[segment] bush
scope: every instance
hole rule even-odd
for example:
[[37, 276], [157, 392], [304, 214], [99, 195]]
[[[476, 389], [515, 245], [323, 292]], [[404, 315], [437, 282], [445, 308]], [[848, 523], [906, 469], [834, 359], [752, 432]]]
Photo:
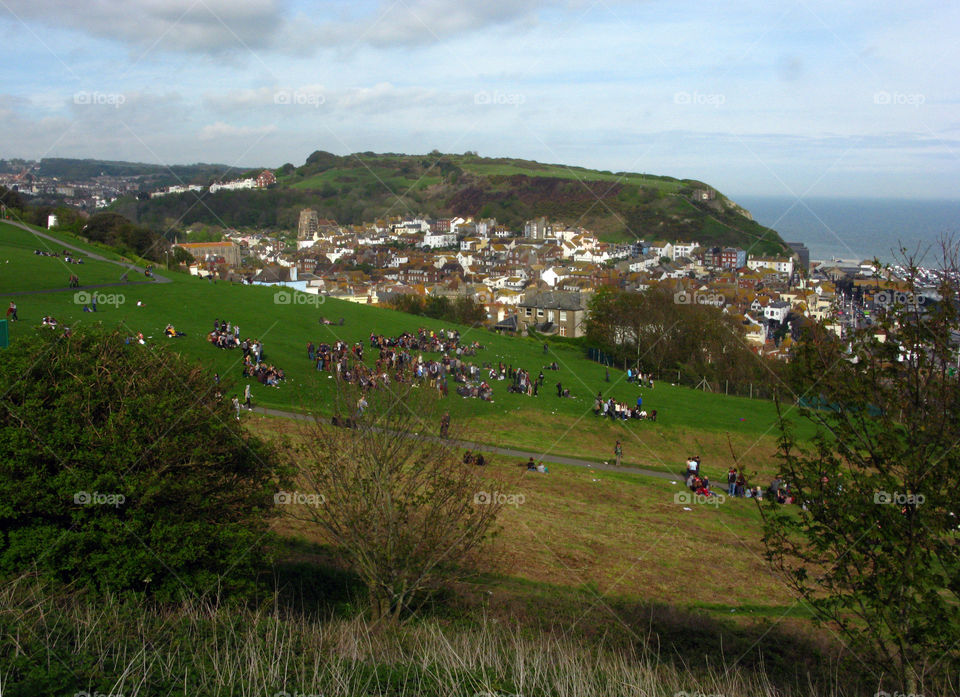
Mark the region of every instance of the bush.
[[129, 342], [120, 333], [95, 330], [66, 337], [54, 330], [40, 329], [13, 344], [0, 367], [0, 381], [6, 391], [0, 422], [0, 575], [11, 576], [35, 570], [41, 576], [105, 591], [144, 591], [162, 598], [213, 591], [233, 593], [251, 586], [258, 546], [266, 533], [279, 470], [273, 453], [264, 443], [244, 433], [226, 405], [217, 402], [211, 377], [170, 352]]

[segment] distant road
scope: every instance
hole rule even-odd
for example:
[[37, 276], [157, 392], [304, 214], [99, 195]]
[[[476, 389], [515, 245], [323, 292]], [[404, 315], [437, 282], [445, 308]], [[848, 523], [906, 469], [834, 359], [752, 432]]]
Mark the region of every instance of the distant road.
[[[46, 233], [39, 231], [19, 222], [4, 219], [4, 222], [53, 243], [56, 247], [68, 249], [78, 252], [91, 259], [105, 262], [116, 265], [136, 274], [144, 275], [145, 269], [130, 263], [113, 260], [63, 241]], [[81, 286], [81, 288], [96, 288], [148, 283], [171, 283], [170, 279], [155, 274], [152, 281], [121, 281], [114, 283]], [[2, 295], [24, 295], [67, 291], [76, 289], [67, 287], [67, 288], [6, 293]]]
[[[453, 446], [476, 451], [487, 452], [514, 457], [526, 460], [532, 457], [536, 461], [544, 460], [548, 462], [592, 469], [650, 477], [674, 481], [680, 481], [683, 477], [678, 473], [672, 473], [635, 467], [618, 466], [569, 457], [493, 446], [481, 443], [448, 439], [443, 442]], [[254, 407], [253, 411], [262, 415], [308, 421], [314, 417], [300, 413], [261, 407]]]

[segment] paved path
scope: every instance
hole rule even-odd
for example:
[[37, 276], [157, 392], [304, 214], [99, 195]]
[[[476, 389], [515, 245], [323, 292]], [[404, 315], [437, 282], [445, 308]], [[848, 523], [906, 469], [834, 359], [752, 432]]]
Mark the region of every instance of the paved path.
[[[532, 457], [536, 460], [544, 460], [549, 462], [606, 471], [645, 476], [674, 481], [679, 481], [683, 478], [677, 474], [637, 467], [619, 466], [564, 456], [534, 452], [510, 448], [497, 447], [487, 444], [456, 440], [448, 440], [444, 442], [456, 447], [494, 453], [527, 460]], [[254, 407], [252, 411], [264, 415], [306, 421], [310, 421], [313, 417], [305, 414], [262, 407]]]
[[[119, 266], [139, 275], [144, 275], [145, 269], [130, 263], [111, 259], [61, 240], [46, 233], [34, 229], [24, 224], [10, 220], [2, 221], [53, 243], [56, 247], [70, 249], [80, 253], [92, 259], [109, 263]], [[149, 283], [170, 283], [171, 279], [154, 274], [154, 281], [123, 281], [115, 283], [81, 286], [81, 288], [94, 288]], [[38, 293], [61, 292], [67, 290], [77, 290], [68, 288], [54, 289], [32, 291], [26, 291], [15, 293], [6, 293], [3, 295], [22, 295]]]

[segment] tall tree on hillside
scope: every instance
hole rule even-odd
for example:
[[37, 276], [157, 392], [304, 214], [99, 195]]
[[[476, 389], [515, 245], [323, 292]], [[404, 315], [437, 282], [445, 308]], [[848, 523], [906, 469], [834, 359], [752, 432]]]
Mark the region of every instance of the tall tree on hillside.
[[[947, 270], [933, 296], [925, 293], [915, 263], [910, 263], [904, 293], [877, 292], [876, 300], [884, 308], [878, 325], [856, 333], [842, 343], [828, 332], [815, 333], [793, 351], [798, 386], [815, 408], [801, 410], [802, 417], [817, 426], [817, 436], [810, 442], [798, 442], [786, 418], [781, 418], [780, 472], [799, 506], [762, 505], [767, 557], [819, 619], [837, 631], [868, 668], [895, 689], [909, 694], [931, 689], [939, 678], [956, 674], [960, 664], [960, 512], [955, 481], [960, 467], [960, 388], [957, 373], [957, 338], [960, 327], [956, 249], [944, 244], [943, 264]], [[886, 341], [877, 341], [878, 329], [885, 333]]]

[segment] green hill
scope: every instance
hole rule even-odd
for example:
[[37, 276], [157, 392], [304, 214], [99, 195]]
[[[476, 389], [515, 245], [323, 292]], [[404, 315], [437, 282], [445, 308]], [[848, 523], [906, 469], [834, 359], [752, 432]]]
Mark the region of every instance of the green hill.
[[278, 185], [266, 191], [235, 191], [203, 196], [203, 205], [197, 205], [197, 195], [187, 194], [140, 201], [119, 201], [116, 208], [133, 219], [155, 226], [198, 223], [269, 227], [295, 230], [300, 208], [309, 207], [342, 224], [358, 224], [386, 216], [421, 214], [432, 217], [456, 216], [493, 217], [518, 233], [526, 220], [541, 217], [594, 230], [607, 241], [654, 240], [696, 240], [706, 245], [736, 245], [758, 254], [778, 254], [787, 249], [777, 233], [752, 221], [747, 212], [703, 182], [640, 173], [608, 172], [516, 159], [433, 153], [422, 155], [359, 153], [343, 156], [317, 151], [299, 168], [288, 164], [277, 170]]
[[[473, 360], [479, 363], [502, 363], [537, 374], [544, 365], [557, 361], [560, 371], [545, 370], [545, 386], [537, 398], [507, 392], [508, 381], [493, 381], [494, 403], [461, 398], [450, 391], [449, 404], [454, 420], [468, 420], [483, 442], [599, 461], [610, 458], [613, 442], [619, 438], [626, 443], [625, 461], [673, 472], [688, 454], [699, 452], [721, 472], [730, 462], [728, 438], [747, 455], [745, 462], [765, 473], [771, 472], [775, 410], [772, 403], [703, 392], [662, 382], [642, 391], [645, 406], [660, 413], [657, 424], [641, 422], [613, 423], [592, 415], [593, 396], [599, 392], [633, 404], [639, 389], [624, 380], [621, 371], [612, 371], [609, 384], [603, 368], [588, 359], [578, 342], [551, 341], [546, 355], [539, 340], [506, 336], [375, 307], [328, 299], [321, 304], [276, 303], [277, 288], [214, 283], [177, 273], [166, 273], [172, 282], [103, 288], [104, 293], [122, 295], [122, 305], [101, 305], [97, 314], [84, 313], [71, 290], [16, 296], [21, 323], [12, 327], [12, 337], [37, 325], [46, 314], [70, 325], [98, 322], [121, 327], [132, 336], [141, 331], [151, 342], [176, 343], [177, 350], [224, 376], [239, 381], [241, 353], [216, 349], [205, 340], [215, 318], [238, 323], [244, 336], [263, 339], [266, 359], [285, 370], [289, 378], [279, 389], [252, 384], [256, 404], [283, 409], [321, 408], [331, 403], [334, 381], [314, 370], [306, 356], [306, 342], [367, 342], [371, 332], [393, 336], [422, 326], [459, 328], [465, 341], [479, 341], [484, 347]], [[17, 269], [0, 287], [0, 301], [10, 301], [6, 293], [65, 287], [68, 275], [62, 262], [33, 254], [29, 233], [0, 223], [0, 268]], [[122, 270], [90, 261], [79, 267], [81, 284], [118, 282]], [[161, 333], [168, 322], [188, 335], [182, 339], [165, 339]], [[558, 399], [555, 395], [556, 381], [570, 389], [575, 399]], [[343, 326], [322, 325], [319, 318], [344, 319]], [[368, 349], [365, 359], [371, 366], [377, 355]]]

